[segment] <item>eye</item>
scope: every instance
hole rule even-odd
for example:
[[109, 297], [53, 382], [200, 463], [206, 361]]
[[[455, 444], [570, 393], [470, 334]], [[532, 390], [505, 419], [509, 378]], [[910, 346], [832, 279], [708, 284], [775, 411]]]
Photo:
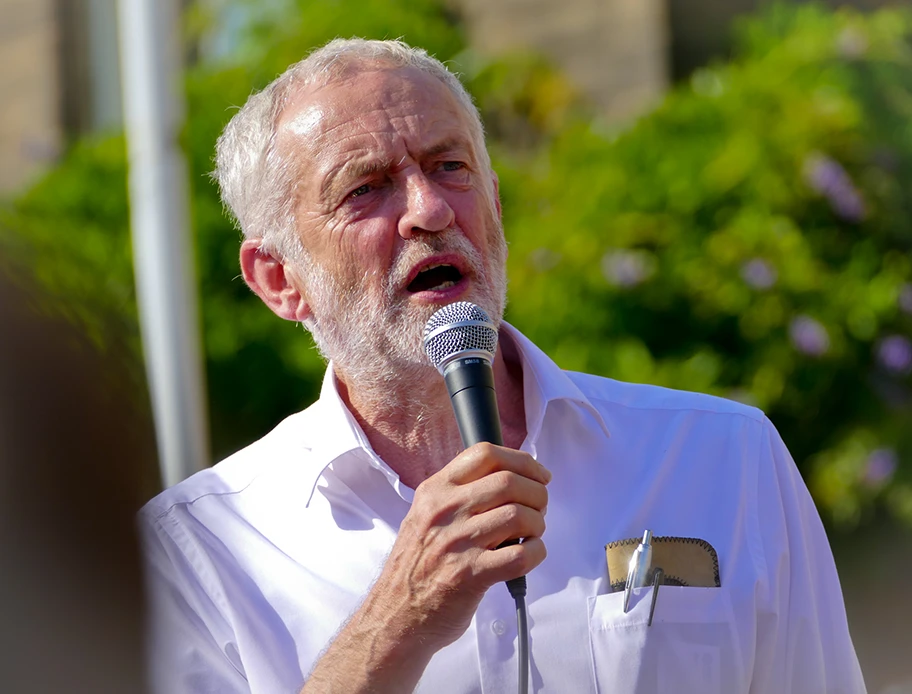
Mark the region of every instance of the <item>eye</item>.
[[442, 163], [441, 169], [445, 171], [456, 171], [465, 168], [465, 163], [458, 161], [447, 161]]
[[349, 197], [352, 198], [358, 197], [366, 194], [371, 191], [371, 184], [364, 184], [355, 189], [349, 193]]

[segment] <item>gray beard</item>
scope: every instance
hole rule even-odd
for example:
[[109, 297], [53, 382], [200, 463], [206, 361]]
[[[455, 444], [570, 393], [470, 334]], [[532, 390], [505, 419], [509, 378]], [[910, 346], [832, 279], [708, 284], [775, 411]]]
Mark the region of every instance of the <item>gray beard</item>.
[[458, 252], [466, 259], [473, 288], [466, 298], [482, 307], [499, 327], [506, 304], [506, 245], [502, 232], [498, 234], [500, 242], [493, 244], [490, 273], [486, 272], [482, 256], [463, 234], [452, 229], [408, 241], [383, 282], [381, 297], [364, 289], [369, 286], [367, 276], [351, 287], [341, 286], [336, 276], [308, 258], [301, 263], [313, 315], [304, 325], [312, 334], [319, 351], [352, 388], [356, 388], [361, 398], [370, 398], [370, 393], [387, 394], [403, 384], [418, 384], [436, 372], [423, 350], [423, 333], [426, 322], [438, 307], [430, 305], [410, 305], [399, 292], [406, 275], [416, 262], [433, 254], [448, 251]]

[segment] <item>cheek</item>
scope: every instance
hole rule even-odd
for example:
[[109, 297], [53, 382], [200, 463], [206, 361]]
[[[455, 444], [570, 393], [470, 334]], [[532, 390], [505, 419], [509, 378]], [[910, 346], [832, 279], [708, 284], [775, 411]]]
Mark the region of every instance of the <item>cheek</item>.
[[336, 277], [340, 278], [349, 289], [358, 290], [371, 286], [376, 282], [380, 284], [392, 265], [398, 236], [388, 232], [381, 220], [368, 220], [353, 224], [339, 224], [334, 227], [331, 244], [327, 245], [323, 261], [334, 269]]
[[331, 255], [335, 239], [340, 236], [339, 224], [331, 215], [303, 212], [299, 210], [296, 219], [296, 226], [299, 237], [303, 246], [313, 258], [319, 260]]
[[481, 192], [475, 192], [470, 195], [462, 195], [451, 203], [454, 207], [458, 223], [462, 230], [481, 250], [485, 250], [500, 233], [496, 208], [493, 200]]

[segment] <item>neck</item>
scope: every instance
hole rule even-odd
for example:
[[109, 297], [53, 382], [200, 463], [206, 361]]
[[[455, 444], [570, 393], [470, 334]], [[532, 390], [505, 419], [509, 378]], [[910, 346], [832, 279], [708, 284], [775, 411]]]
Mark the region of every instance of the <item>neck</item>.
[[[399, 476], [403, 483], [414, 489], [423, 481], [441, 469], [462, 450], [461, 440], [444, 381], [434, 367], [423, 367], [407, 370], [397, 381], [369, 384], [353, 383], [338, 367], [335, 372], [340, 396], [359, 423], [375, 451]], [[498, 404], [505, 446], [519, 449], [526, 434], [521, 365], [518, 353], [511, 340], [502, 335], [493, 367]]]

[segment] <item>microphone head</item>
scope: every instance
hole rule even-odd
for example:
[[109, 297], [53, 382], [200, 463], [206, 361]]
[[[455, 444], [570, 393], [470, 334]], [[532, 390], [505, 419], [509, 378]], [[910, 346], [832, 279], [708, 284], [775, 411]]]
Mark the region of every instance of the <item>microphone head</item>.
[[460, 301], [442, 307], [433, 314], [426, 324], [424, 332], [424, 342], [425, 350], [431, 362], [441, 373], [448, 362], [457, 357], [475, 355], [493, 362], [497, 344], [497, 328], [483, 309], [473, 303]]

